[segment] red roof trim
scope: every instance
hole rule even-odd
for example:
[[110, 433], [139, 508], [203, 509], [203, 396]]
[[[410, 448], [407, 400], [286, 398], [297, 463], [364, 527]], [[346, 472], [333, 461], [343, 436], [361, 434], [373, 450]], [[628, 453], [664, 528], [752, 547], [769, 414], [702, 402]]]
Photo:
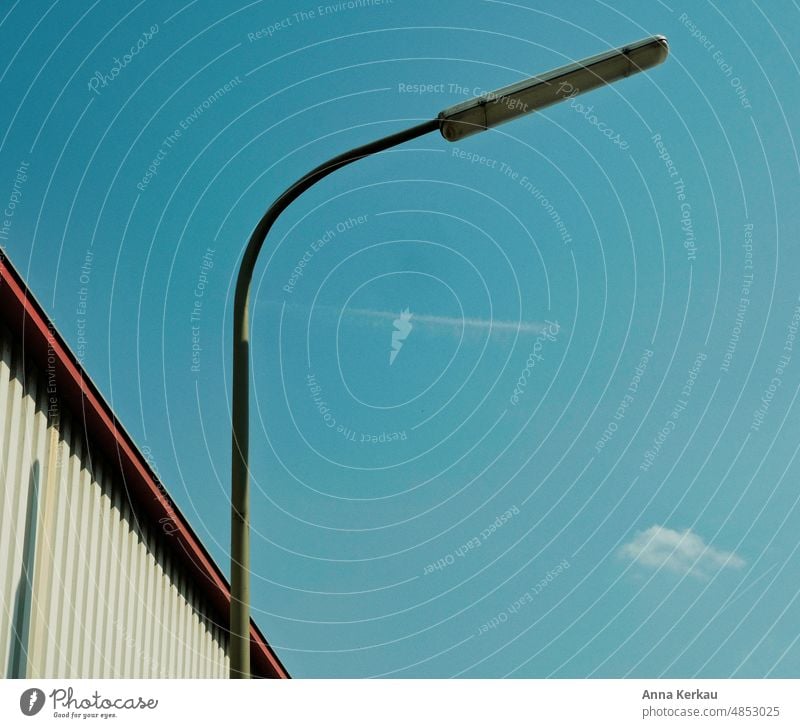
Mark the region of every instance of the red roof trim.
[[[221, 572], [168, 495], [131, 438], [118, 421], [113, 412], [19, 275], [0, 250], [0, 315], [15, 334], [22, 339], [25, 351], [43, 368], [51, 355], [50, 364], [55, 366], [55, 379], [59, 398], [74, 412], [83, 414], [84, 431], [93, 435], [91, 442], [99, 444], [119, 471], [132, 499], [154, 522], [170, 526], [164, 531], [177, 541], [179, 556], [218, 613], [221, 623], [227, 627], [231, 595], [229, 586]], [[289, 675], [255, 624], [251, 621], [251, 658], [253, 674], [265, 677], [285, 678]]]

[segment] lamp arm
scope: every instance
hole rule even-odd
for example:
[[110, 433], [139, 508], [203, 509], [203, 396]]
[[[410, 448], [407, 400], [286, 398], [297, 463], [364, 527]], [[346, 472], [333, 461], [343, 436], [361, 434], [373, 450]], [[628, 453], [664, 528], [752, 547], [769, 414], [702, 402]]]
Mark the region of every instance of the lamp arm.
[[281, 213], [308, 188], [333, 172], [353, 162], [439, 129], [441, 120], [433, 119], [345, 152], [314, 168], [283, 192], [269, 208], [253, 231], [240, 264], [235, 291], [233, 313], [232, 410], [231, 553], [230, 647], [230, 675], [233, 679], [250, 677], [249, 487], [249, 300], [251, 284], [256, 261], [271, 228]]

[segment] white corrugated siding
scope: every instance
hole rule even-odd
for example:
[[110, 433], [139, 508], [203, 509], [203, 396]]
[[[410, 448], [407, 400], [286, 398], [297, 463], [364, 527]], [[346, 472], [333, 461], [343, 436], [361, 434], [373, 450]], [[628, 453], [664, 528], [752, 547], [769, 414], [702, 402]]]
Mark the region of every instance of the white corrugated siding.
[[5, 677], [226, 677], [228, 672], [227, 636], [206, 616], [209, 612], [201, 593], [177, 564], [160, 525], [137, 519], [125, 494], [123, 484], [104, 463], [88, 454], [81, 425], [60, 408], [57, 418], [48, 419], [47, 371], [23, 371], [19, 346], [0, 325], [0, 659], [0, 669]]

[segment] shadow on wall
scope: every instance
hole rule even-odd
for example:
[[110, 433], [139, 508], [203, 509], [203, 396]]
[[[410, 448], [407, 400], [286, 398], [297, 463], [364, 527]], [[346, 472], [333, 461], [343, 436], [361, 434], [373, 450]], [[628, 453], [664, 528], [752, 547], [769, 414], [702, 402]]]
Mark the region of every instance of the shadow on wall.
[[21, 569], [15, 594], [11, 626], [11, 645], [7, 670], [7, 678], [25, 678], [26, 674], [31, 615], [33, 575], [33, 568], [36, 544], [36, 535], [40, 471], [38, 460], [33, 463], [30, 471], [25, 520]]

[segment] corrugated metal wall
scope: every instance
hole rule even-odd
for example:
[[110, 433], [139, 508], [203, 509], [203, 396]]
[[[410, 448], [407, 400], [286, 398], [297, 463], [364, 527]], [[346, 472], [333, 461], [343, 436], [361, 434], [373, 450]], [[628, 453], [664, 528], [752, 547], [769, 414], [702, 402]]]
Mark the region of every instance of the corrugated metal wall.
[[225, 677], [228, 673], [226, 634], [210, 618], [202, 595], [170, 553], [170, 539], [159, 524], [140, 521], [132, 510], [122, 482], [88, 450], [80, 422], [58, 407], [51, 407], [49, 371], [23, 370], [20, 347], [0, 325], [0, 599], [0, 668], [6, 677]]

